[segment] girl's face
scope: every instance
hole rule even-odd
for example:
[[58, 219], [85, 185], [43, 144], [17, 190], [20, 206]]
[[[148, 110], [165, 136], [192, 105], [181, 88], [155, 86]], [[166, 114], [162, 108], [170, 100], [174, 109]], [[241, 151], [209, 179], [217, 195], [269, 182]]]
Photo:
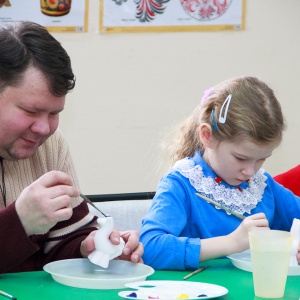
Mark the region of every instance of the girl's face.
[[266, 159], [271, 156], [274, 149], [279, 145], [279, 141], [262, 144], [257, 144], [248, 140], [245, 140], [237, 142], [230, 142], [224, 141], [211, 143], [210, 146], [205, 148], [203, 157], [205, 160], [219, 177], [230, 185], [236, 186], [247, 180], [255, 174], [261, 167]]

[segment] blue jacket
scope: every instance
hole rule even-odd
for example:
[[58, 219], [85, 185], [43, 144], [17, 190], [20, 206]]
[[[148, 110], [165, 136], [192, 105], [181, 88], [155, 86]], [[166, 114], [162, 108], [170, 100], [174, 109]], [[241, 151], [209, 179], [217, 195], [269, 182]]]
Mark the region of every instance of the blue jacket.
[[224, 182], [219, 183], [214, 179], [218, 177], [197, 152], [193, 158], [186, 158], [176, 163], [169, 173], [159, 183], [151, 208], [142, 221], [141, 236], [141, 241], [144, 245], [144, 251], [143, 259], [146, 264], [151, 266], [155, 269], [176, 269], [181, 270], [198, 268], [201, 245], [200, 239], [226, 235], [234, 231], [242, 221], [236, 217], [198, 197], [196, 193], [202, 194], [237, 212], [246, 216], [261, 212], [265, 213], [271, 229], [275, 229], [289, 231], [294, 218], [300, 218], [300, 198], [274, 180], [271, 175], [260, 169], [248, 182], [244, 182], [238, 187], [229, 185]]

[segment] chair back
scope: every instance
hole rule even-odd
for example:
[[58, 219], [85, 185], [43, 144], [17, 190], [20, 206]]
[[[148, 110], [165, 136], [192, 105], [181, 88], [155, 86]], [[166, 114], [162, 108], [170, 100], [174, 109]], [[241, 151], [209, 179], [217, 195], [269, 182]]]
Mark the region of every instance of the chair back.
[[[140, 231], [142, 218], [146, 215], [151, 205], [155, 192], [144, 192], [140, 193], [123, 193], [119, 194], [87, 195], [88, 198], [106, 214], [109, 214], [114, 220], [114, 224], [118, 229], [122, 231], [129, 230], [135, 230]], [[96, 215], [102, 217], [96, 209], [89, 205], [88, 205], [91, 212]]]

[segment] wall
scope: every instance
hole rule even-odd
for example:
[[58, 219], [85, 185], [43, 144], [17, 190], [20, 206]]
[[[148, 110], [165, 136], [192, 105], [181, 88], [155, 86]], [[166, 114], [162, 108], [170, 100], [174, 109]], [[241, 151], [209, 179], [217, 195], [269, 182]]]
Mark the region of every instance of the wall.
[[60, 128], [68, 139], [81, 184], [82, 191], [87, 194], [151, 191], [155, 189], [161, 175], [157, 170], [162, 158], [158, 149], [162, 136], [168, 129], [188, 115], [200, 101], [203, 90], [227, 78], [242, 75], [255, 75], [267, 82], [274, 90], [281, 103], [288, 125], [282, 144], [267, 161], [264, 166], [273, 176], [299, 163], [298, 155], [300, 147], [300, 142], [298, 137], [300, 102], [300, 59], [299, 16], [300, 0], [247, 0], [246, 17], [246, 27], [244, 31], [236, 32], [215, 32], [120, 34], [106, 35], [98, 32], [99, 9], [99, 0], [90, 0], [89, 19], [89, 32], [80, 34], [70, 33], [55, 33], [54, 35], [63, 45], [70, 54], [77, 79], [76, 89], [67, 96], [66, 107], [61, 116]]

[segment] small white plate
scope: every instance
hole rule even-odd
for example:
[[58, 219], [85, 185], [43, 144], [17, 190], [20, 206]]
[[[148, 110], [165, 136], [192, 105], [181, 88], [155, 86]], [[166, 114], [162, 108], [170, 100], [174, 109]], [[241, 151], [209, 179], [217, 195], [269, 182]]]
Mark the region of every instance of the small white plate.
[[150, 280], [146, 281], [134, 282], [126, 284], [125, 286], [136, 290], [120, 291], [118, 295], [126, 299], [141, 299], [139, 300], [148, 299], [167, 299], [169, 300], [186, 298], [191, 299], [210, 299], [219, 297], [224, 295], [228, 293], [228, 290], [224, 287], [217, 285], [206, 283], [198, 282], [157, 280]]
[[154, 272], [153, 268], [143, 264], [120, 260], [111, 260], [107, 269], [103, 268], [91, 263], [88, 258], [79, 258], [77, 259], [70, 259], [57, 261], [49, 263], [44, 266], [44, 271], [50, 273], [54, 280], [62, 284], [79, 288], [94, 289], [120, 289], [125, 288], [125, 284], [133, 281], [144, 280]]
[[[245, 271], [252, 272], [251, 259], [250, 249], [245, 251], [240, 253], [236, 253], [228, 256], [234, 266], [240, 269]], [[296, 276], [300, 275], [300, 266], [289, 266], [288, 272], [288, 276]]]

